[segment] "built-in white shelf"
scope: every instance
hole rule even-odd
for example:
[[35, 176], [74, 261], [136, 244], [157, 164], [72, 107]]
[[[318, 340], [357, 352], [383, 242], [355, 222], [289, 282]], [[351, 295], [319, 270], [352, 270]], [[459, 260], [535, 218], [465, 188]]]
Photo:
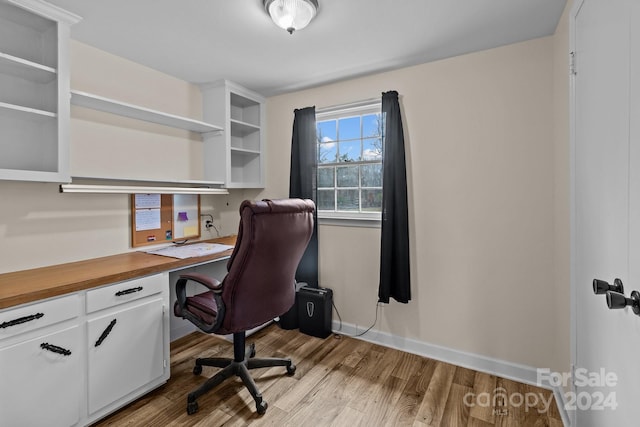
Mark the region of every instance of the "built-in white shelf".
[[237, 120], [230, 119], [231, 128], [231, 132], [232, 136], [236, 137], [244, 137], [252, 133], [260, 131], [260, 127], [249, 123]]
[[0, 102], [0, 109], [8, 114], [23, 115], [28, 115], [34, 118], [43, 118], [47, 119], [56, 118], [57, 114], [53, 112], [46, 111], [18, 105]]
[[223, 131], [222, 127], [196, 120], [166, 113], [127, 103], [80, 91], [71, 90], [71, 103], [75, 105], [96, 110], [158, 124], [199, 133], [218, 133]]
[[195, 180], [169, 180], [151, 179], [129, 178], [116, 178], [110, 177], [88, 176], [78, 176], [74, 175], [71, 180], [81, 180], [104, 181], [108, 181], [125, 183], [144, 183], [165, 184], [173, 186], [179, 185], [204, 186], [223, 186], [225, 182], [219, 181]]
[[0, 0], [0, 138], [2, 149], [0, 156], [0, 180], [8, 180], [46, 182], [65, 182], [69, 180], [69, 60], [69, 40], [70, 26], [81, 18], [43, 0]]
[[56, 69], [21, 58], [1, 52], [0, 53], [0, 74], [5, 74], [20, 78], [37, 83], [48, 83], [56, 79], [57, 75]]
[[255, 150], [240, 148], [231, 147], [230, 149], [233, 153], [237, 153], [243, 155], [254, 155], [258, 156], [262, 153], [259, 152], [261, 151]]
[[203, 93], [204, 108], [203, 112], [205, 120], [221, 123], [226, 131], [217, 135], [205, 136], [205, 177], [209, 179], [224, 179], [226, 188], [264, 188], [265, 184], [264, 165], [265, 130], [264, 126], [266, 106], [266, 100], [260, 95], [229, 81], [223, 80], [201, 86]]

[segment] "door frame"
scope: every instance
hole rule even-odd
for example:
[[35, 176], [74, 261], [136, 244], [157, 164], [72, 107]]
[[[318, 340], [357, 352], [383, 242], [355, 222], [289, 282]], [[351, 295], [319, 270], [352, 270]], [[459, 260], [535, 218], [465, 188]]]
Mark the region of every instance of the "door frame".
[[[576, 262], [576, 190], [576, 110], [575, 73], [573, 68], [577, 61], [573, 55], [576, 50], [576, 20], [585, 0], [574, 0], [570, 13], [569, 26], [569, 50], [570, 60], [569, 93], [569, 144], [569, 163], [570, 171], [569, 175], [570, 193], [569, 219], [570, 223], [570, 370], [573, 377], [577, 359], [577, 334], [578, 330], [577, 315], [578, 288], [576, 281], [576, 275], [577, 271]], [[576, 410], [568, 411], [571, 426], [576, 426]], [[576, 388], [572, 380], [570, 392], [575, 393]]]

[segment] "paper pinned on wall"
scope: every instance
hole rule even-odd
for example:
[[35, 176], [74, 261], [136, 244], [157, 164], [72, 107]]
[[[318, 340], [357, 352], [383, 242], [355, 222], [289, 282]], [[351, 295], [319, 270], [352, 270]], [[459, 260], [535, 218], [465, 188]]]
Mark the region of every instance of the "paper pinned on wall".
[[161, 208], [161, 194], [135, 194], [135, 209], [140, 209]]
[[136, 231], [153, 230], [159, 229], [161, 226], [161, 213], [159, 208], [157, 209], [141, 209], [135, 211], [135, 215]]

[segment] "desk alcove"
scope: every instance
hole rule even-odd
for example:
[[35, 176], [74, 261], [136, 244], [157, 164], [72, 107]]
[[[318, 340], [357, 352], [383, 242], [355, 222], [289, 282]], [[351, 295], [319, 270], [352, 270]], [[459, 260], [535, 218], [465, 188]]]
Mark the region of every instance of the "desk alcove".
[[[169, 342], [192, 331], [173, 316], [174, 284], [181, 271], [196, 271], [223, 279], [226, 273], [226, 262], [231, 254], [231, 249], [217, 254], [185, 259], [177, 259], [139, 251], [22, 271], [0, 274], [0, 365], [12, 368], [0, 370], [0, 410], [3, 425], [87, 426], [165, 383], [170, 378]], [[235, 236], [208, 241], [230, 245], [235, 244]]]

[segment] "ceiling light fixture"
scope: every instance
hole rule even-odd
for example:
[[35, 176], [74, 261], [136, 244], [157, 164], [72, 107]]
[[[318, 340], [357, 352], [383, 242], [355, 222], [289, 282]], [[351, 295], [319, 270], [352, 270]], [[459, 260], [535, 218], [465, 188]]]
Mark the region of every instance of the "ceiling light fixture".
[[318, 8], [318, 4], [317, 0], [263, 0], [265, 9], [277, 26], [286, 30], [291, 34], [295, 31], [305, 28], [316, 15]]

